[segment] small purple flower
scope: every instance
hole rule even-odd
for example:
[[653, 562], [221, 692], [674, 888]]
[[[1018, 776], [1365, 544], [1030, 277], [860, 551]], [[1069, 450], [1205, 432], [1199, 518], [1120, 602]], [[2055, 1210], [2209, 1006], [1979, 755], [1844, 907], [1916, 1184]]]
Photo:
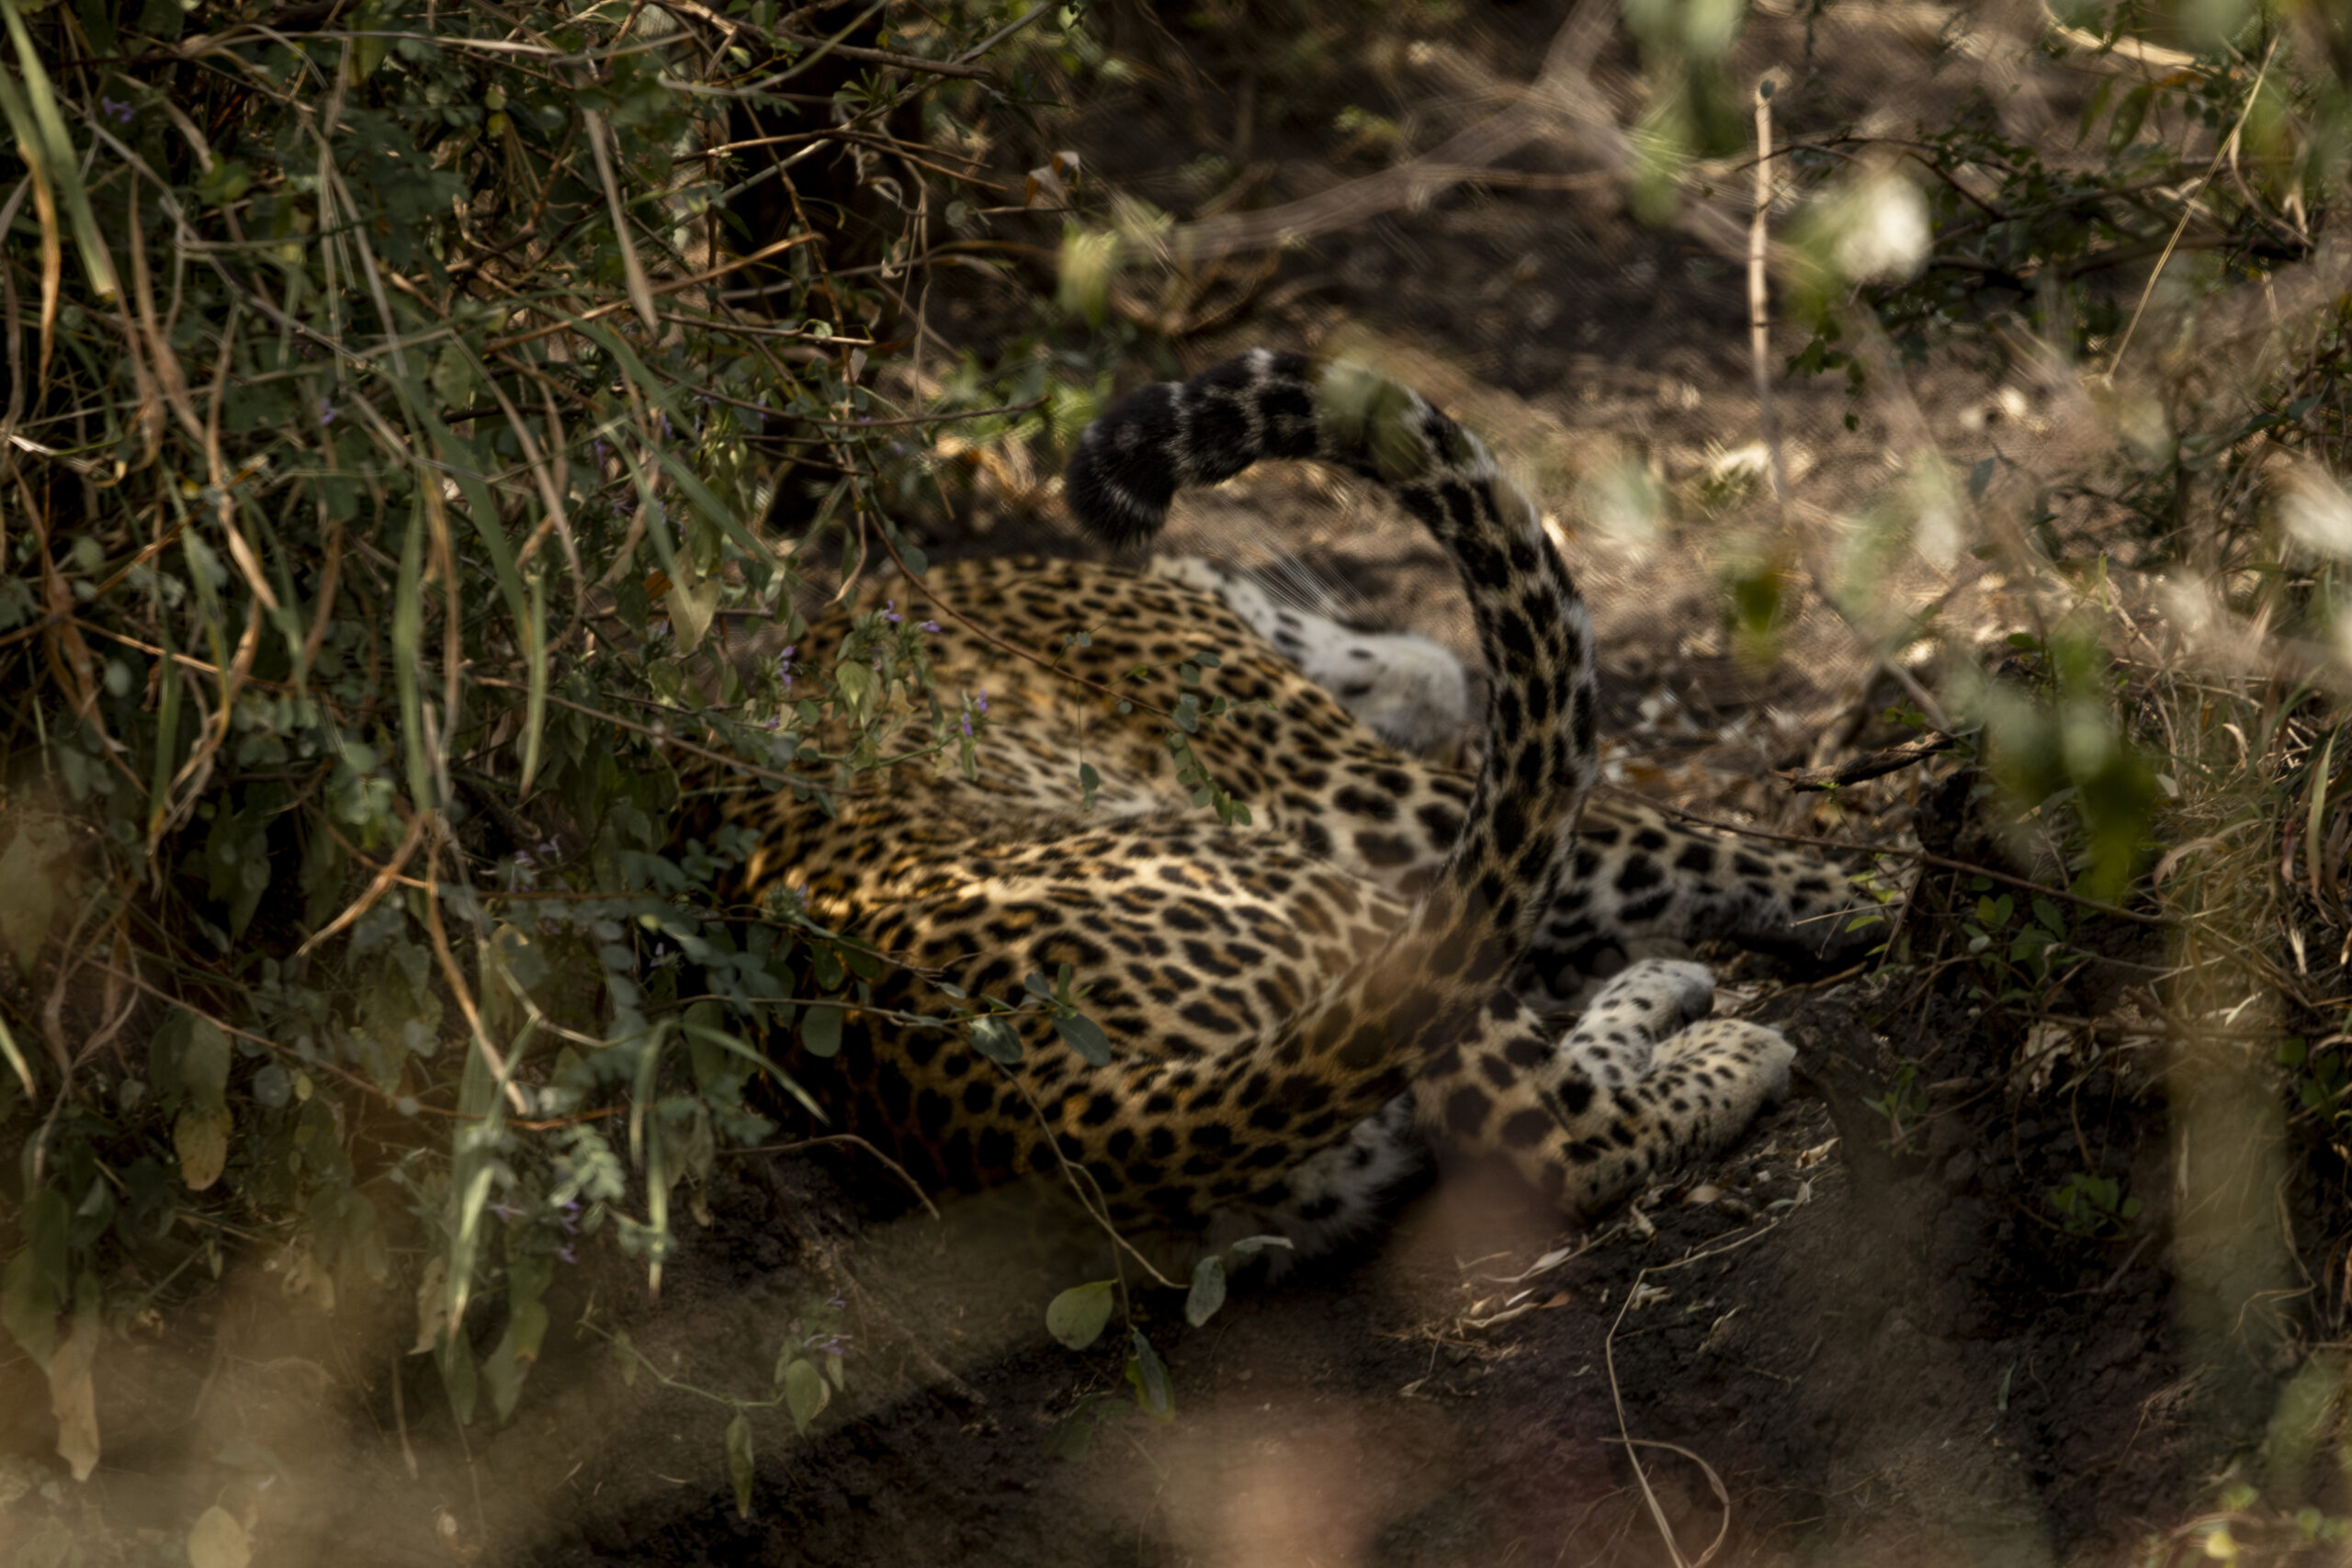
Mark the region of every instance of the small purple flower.
[[903, 616], [895, 610], [895, 600], [886, 601], [885, 611], [885, 619], [888, 624], [896, 625], [902, 623]]
[[670, 626], [666, 616], [652, 622], [648, 629], [648, 640], [660, 640], [667, 637], [670, 633]]
[[487, 1205], [489, 1212], [506, 1221], [511, 1221], [519, 1216], [521, 1211], [502, 1201]]
[[557, 1249], [555, 1255], [561, 1262], [569, 1265], [576, 1264], [576, 1258], [572, 1246], [567, 1243]]
[[977, 711], [984, 716], [989, 711], [989, 701], [984, 688], [977, 693], [974, 703]]
[[792, 666], [797, 646], [788, 645], [782, 649], [777, 660], [777, 672], [783, 689], [787, 692], [791, 689], [794, 678]]
[[964, 738], [968, 739], [973, 737], [973, 728], [970, 713], [967, 711], [961, 717], [961, 728]]
[[322, 398], [319, 400], [319, 423], [323, 426], [331, 423], [337, 418], [337, 412], [329, 400]]
[[101, 111], [116, 118], [119, 124], [129, 125], [134, 115], [134, 106], [129, 102], [119, 102], [102, 96], [100, 102]]
[[942, 629], [938, 623], [934, 621], [925, 621], [919, 624], [919, 630], [925, 633], [936, 635], [940, 633]]

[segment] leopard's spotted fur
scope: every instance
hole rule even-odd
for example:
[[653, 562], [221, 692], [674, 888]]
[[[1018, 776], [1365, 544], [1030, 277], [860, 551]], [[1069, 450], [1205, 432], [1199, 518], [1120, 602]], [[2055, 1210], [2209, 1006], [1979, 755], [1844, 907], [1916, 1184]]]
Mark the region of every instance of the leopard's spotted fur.
[[[1396, 750], [1367, 730], [1209, 592], [1069, 560], [987, 560], [933, 568], [904, 613], [939, 618], [931, 662], [944, 691], [996, 685], [977, 781], [916, 762], [865, 776], [832, 815], [784, 795], [734, 800], [761, 845], [740, 872], [743, 891], [805, 881], [810, 913], [897, 958], [847, 1026], [837, 1062], [799, 1066], [833, 1116], [931, 1181], [971, 1188], [1076, 1161], [1123, 1224], [1197, 1234], [1232, 1222], [1315, 1246], [1364, 1221], [1386, 1185], [1414, 1164], [1419, 1137], [1505, 1161], [1566, 1211], [1601, 1207], [1655, 1171], [1724, 1145], [1782, 1088], [1792, 1050], [1775, 1031], [1705, 1016], [1712, 986], [1698, 965], [1624, 962], [1624, 948], [1652, 932], [1795, 939], [1806, 917], [1843, 907], [1842, 885], [1821, 865], [1742, 851], [1615, 805], [1577, 818], [1595, 767], [1590, 638], [1583, 605], [1530, 507], [1474, 438], [1410, 391], [1363, 371], [1259, 351], [1182, 385], [1150, 388], [1105, 414], [1083, 441], [1068, 485], [1073, 512], [1116, 541], [1148, 536], [1179, 485], [1216, 482], [1263, 457], [1319, 457], [1381, 479], [1448, 549], [1467, 586], [1491, 680], [1485, 765], [1476, 781]], [[924, 972], [972, 994], [1014, 995], [1024, 975], [1070, 964], [1115, 1055], [1092, 1067], [1033, 1018], [1019, 1066], [1000, 1069], [954, 1031], [888, 1022], [884, 1010], [944, 1011]], [[1224, 827], [1190, 803], [1156, 718], [1119, 713], [1110, 685], [1171, 707], [1180, 663], [1205, 649], [1221, 652], [1202, 690], [1235, 705], [1194, 741], [1200, 761], [1252, 809], [1249, 826]], [[1619, 971], [1566, 1034], [1538, 1008]], [[1012, 661], [943, 605], [1084, 682]], [[1074, 800], [1081, 760], [1102, 778], [1091, 810]], [[847, 631], [846, 608], [810, 629], [821, 646]]]

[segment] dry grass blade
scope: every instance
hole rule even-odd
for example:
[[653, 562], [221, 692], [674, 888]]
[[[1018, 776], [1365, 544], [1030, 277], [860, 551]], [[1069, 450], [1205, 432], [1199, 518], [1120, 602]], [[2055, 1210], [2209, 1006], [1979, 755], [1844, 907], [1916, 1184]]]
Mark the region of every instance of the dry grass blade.
[[38, 1089], [28, 1064], [7, 1025], [5, 1017], [0, 1017], [0, 1058], [4, 1058], [17, 1077], [28, 1103], [39, 1103]]
[[446, 819], [438, 813], [431, 815], [431, 842], [426, 854], [426, 880], [433, 885], [424, 894], [425, 924], [443, 976], [465, 1021], [474, 1048], [481, 1055], [483, 1065], [516, 1115], [528, 1115], [531, 1107], [522, 1086], [514, 1081], [509, 1065], [485, 1029], [470, 987], [451, 950], [441, 911], [442, 893], [439, 877], [439, 859], [449, 848]]
[[[1675, 1261], [1640, 1269], [1629, 1285], [1604, 1341], [1604, 1362], [1619, 1428], [1618, 1441], [1624, 1445], [1651, 1517], [1677, 1568], [1702, 1568], [1715, 1554], [1728, 1535], [1731, 1509], [1730, 1499], [1713, 1468], [1690, 1451], [1672, 1444], [1632, 1438], [1627, 1425], [1623, 1392], [1616, 1376], [1614, 1346], [1627, 1313], [1645, 1298], [1644, 1290], [1650, 1275], [1669, 1272], [1737, 1250], [1778, 1230], [1783, 1219], [1774, 1218], [1747, 1228], [1725, 1240], [1694, 1249]], [[1657, 1447], [1682, 1454], [1701, 1465], [1725, 1513], [1714, 1540], [1694, 1562], [1685, 1559], [1644, 1468], [1632, 1450], [1637, 1447]]]
[[[7, 334], [6, 365], [9, 384], [6, 412], [0, 412], [0, 474], [15, 461], [17, 430], [25, 412], [26, 389], [23, 364], [22, 324], [14, 268], [0, 267], [0, 313]], [[33, 187], [34, 175], [29, 171], [0, 207], [0, 235], [10, 231], [26, 195]]]
[[611, 152], [608, 148], [609, 131], [602, 116], [594, 110], [582, 110], [582, 117], [611, 216], [613, 231], [622, 262], [628, 296], [647, 333], [658, 334], [662, 329], [650, 286], [636, 248]]
[[1753, 98], [1757, 152], [1754, 174], [1754, 205], [1747, 254], [1747, 279], [1752, 369], [1773, 503], [1781, 510], [1781, 525], [1785, 530], [1789, 491], [1779, 414], [1773, 397], [1773, 374], [1770, 356], [1770, 316], [1767, 272], [1769, 225], [1771, 203], [1772, 144], [1771, 102], [1778, 80], [1769, 75], [1756, 88]]
[[400, 879], [407, 862], [423, 841], [426, 828], [426, 818], [420, 813], [411, 817], [406, 834], [389, 861], [379, 867], [366, 889], [326, 925], [311, 934], [295, 951], [294, 957], [304, 957], [350, 928], [376, 904]]
[[[0, 111], [5, 111], [17, 139], [19, 154], [26, 163], [41, 235], [40, 247], [41, 303], [36, 378], [43, 389], [47, 388], [50, 365], [53, 355], [55, 328], [62, 302], [62, 244], [55, 194], [40, 148], [38, 132], [6, 67], [0, 65]], [[12, 389], [12, 406], [21, 400], [21, 391]]]
[[2216, 150], [2209, 168], [2181, 196], [2181, 214], [2150, 273], [2139, 299], [2106, 368], [2104, 377], [2110, 384], [2125, 355], [2164, 271], [2197, 210], [2196, 196], [2208, 186], [2234, 151], [2256, 104], [2284, 34], [2275, 34], [2237, 119]]

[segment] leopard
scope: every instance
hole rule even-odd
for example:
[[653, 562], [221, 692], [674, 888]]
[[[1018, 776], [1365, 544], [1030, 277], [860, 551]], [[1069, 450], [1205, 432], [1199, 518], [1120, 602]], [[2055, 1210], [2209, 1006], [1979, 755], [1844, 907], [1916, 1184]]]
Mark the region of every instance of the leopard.
[[[932, 690], [957, 694], [970, 745], [957, 766], [933, 743], [940, 716], [903, 704], [902, 736], [831, 790], [735, 786], [697, 791], [699, 832], [728, 827], [752, 848], [733, 860], [721, 892], [752, 902], [788, 889], [801, 917], [886, 960], [845, 1012], [831, 1060], [814, 1059], [802, 1034], [772, 1043], [775, 1060], [833, 1130], [861, 1137], [928, 1190], [978, 1190], [1027, 1179], [1081, 1182], [1098, 1216], [1124, 1231], [1212, 1247], [1219, 1236], [1273, 1235], [1308, 1257], [1374, 1228], [1413, 1180], [1453, 1161], [1498, 1166], [1568, 1220], [1594, 1217], [1651, 1179], [1720, 1153], [1788, 1091], [1794, 1049], [1780, 1030], [1713, 1012], [1713, 976], [1695, 961], [1635, 955], [1646, 940], [1724, 938], [1838, 963], [1850, 950], [1854, 893], [1835, 863], [1692, 829], [1642, 803], [1598, 797], [1594, 638], [1583, 598], [1533, 506], [1479, 439], [1408, 387], [1362, 367], [1262, 348], [1115, 402], [1080, 437], [1063, 482], [1069, 512], [1116, 556], [1155, 537], [1179, 489], [1216, 484], [1263, 460], [1317, 460], [1381, 484], [1444, 551], [1466, 593], [1487, 675], [1483, 739], [1475, 770], [1417, 755], [1319, 684], [1209, 573], [1072, 558], [975, 557], [847, 596], [810, 620], [801, 644], [837, 649], [877, 615], [918, 621]], [[995, 1010], [984, 1041], [969, 1010], [1022, 998], [1025, 977], [1060, 976], [1109, 1045], [1088, 1053], [1040, 1006]], [[1346, 664], [1355, 633], [1294, 626]], [[1430, 660], [1415, 650], [1402, 685], [1426, 698]]]

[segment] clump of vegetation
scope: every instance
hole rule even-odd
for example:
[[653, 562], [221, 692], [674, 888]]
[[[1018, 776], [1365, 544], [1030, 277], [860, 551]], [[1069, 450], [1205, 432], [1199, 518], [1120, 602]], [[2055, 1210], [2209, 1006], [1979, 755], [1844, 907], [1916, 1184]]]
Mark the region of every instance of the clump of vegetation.
[[[722, 908], [708, 892], [741, 842], [670, 843], [681, 767], [725, 761], [771, 788], [822, 793], [877, 761], [871, 730], [893, 706], [924, 712], [951, 758], [969, 733], [956, 698], [930, 692], [920, 626], [869, 615], [841, 649], [794, 646], [799, 560], [760, 528], [783, 457], [803, 536], [838, 538], [845, 571], [888, 552], [921, 569], [888, 505], [918, 482], [933, 416], [1017, 400], [977, 365], [930, 407], [914, 408], [883, 325], [905, 320], [905, 261], [929, 214], [1001, 205], [977, 163], [940, 152], [1035, 89], [1019, 62], [1064, 39], [1051, 9], [956, 2], [880, 20], [861, 7], [477, 5], [33, 6], [5, 0], [0, 93], [17, 157], [0, 160], [0, 315], [8, 368], [0, 457], [0, 1139], [20, 1154], [0, 1177], [0, 1326], [45, 1377], [76, 1477], [100, 1457], [91, 1374], [115, 1329], [221, 1270], [225, 1247], [259, 1251], [318, 1302], [422, 1286], [417, 1324], [460, 1419], [512, 1410], [548, 1327], [542, 1295], [583, 1239], [607, 1234], [659, 1279], [678, 1191], [771, 1124], [745, 1094], [776, 1038], [825, 1056], [876, 959], [810, 921], [789, 894], [763, 908]], [[805, 1354], [778, 1371], [797, 1418], [823, 1403]], [[1082, 419], [1087, 399], [1037, 389], [1024, 417]], [[1014, 428], [1004, 410], [967, 442]]]
[[[2352, 407], [2344, 400], [2352, 321], [2344, 305], [2340, 225], [2352, 146], [2352, 88], [2338, 25], [2310, 6], [2206, 6], [2190, 26], [2130, 0], [2066, 10], [2042, 46], [2090, 74], [2071, 145], [2031, 145], [2003, 130], [1998, 106], [1980, 100], [1953, 124], [1874, 146], [1838, 135], [1790, 147], [1792, 175], [1816, 194], [1793, 245], [1794, 299], [1814, 327], [1792, 370], [1844, 372], [1857, 393], [1932, 348], [1957, 348], [2045, 397], [2082, 437], [2059, 462], [1997, 437], [1962, 478], [1928, 453], [1848, 549], [1831, 597], [1890, 654], [1930, 627], [1873, 623], [1870, 607], [1890, 541], [2005, 575], [2041, 622], [1948, 684], [1943, 722], [1962, 737], [2020, 834], [2061, 856], [2064, 885], [2094, 902], [2150, 894], [2187, 921], [2287, 937], [2298, 973], [2256, 965], [2312, 1008], [2314, 917], [2335, 965], [2349, 922], [2325, 866], [2352, 829], [2334, 778], [2346, 663], [2341, 577], [2352, 552], [2352, 507], [2337, 477], [2352, 465]], [[1978, 897], [1970, 949], [1998, 964], [2003, 995], [2048, 986], [2072, 917], [2047, 901]], [[2230, 917], [2190, 915], [2205, 863], [2229, 863]], [[1898, 266], [1856, 238], [1884, 237], [1894, 207], [1925, 220]], [[2233, 973], [2245, 953], [2191, 975]], [[2255, 874], [2266, 855], [2290, 874]]]

